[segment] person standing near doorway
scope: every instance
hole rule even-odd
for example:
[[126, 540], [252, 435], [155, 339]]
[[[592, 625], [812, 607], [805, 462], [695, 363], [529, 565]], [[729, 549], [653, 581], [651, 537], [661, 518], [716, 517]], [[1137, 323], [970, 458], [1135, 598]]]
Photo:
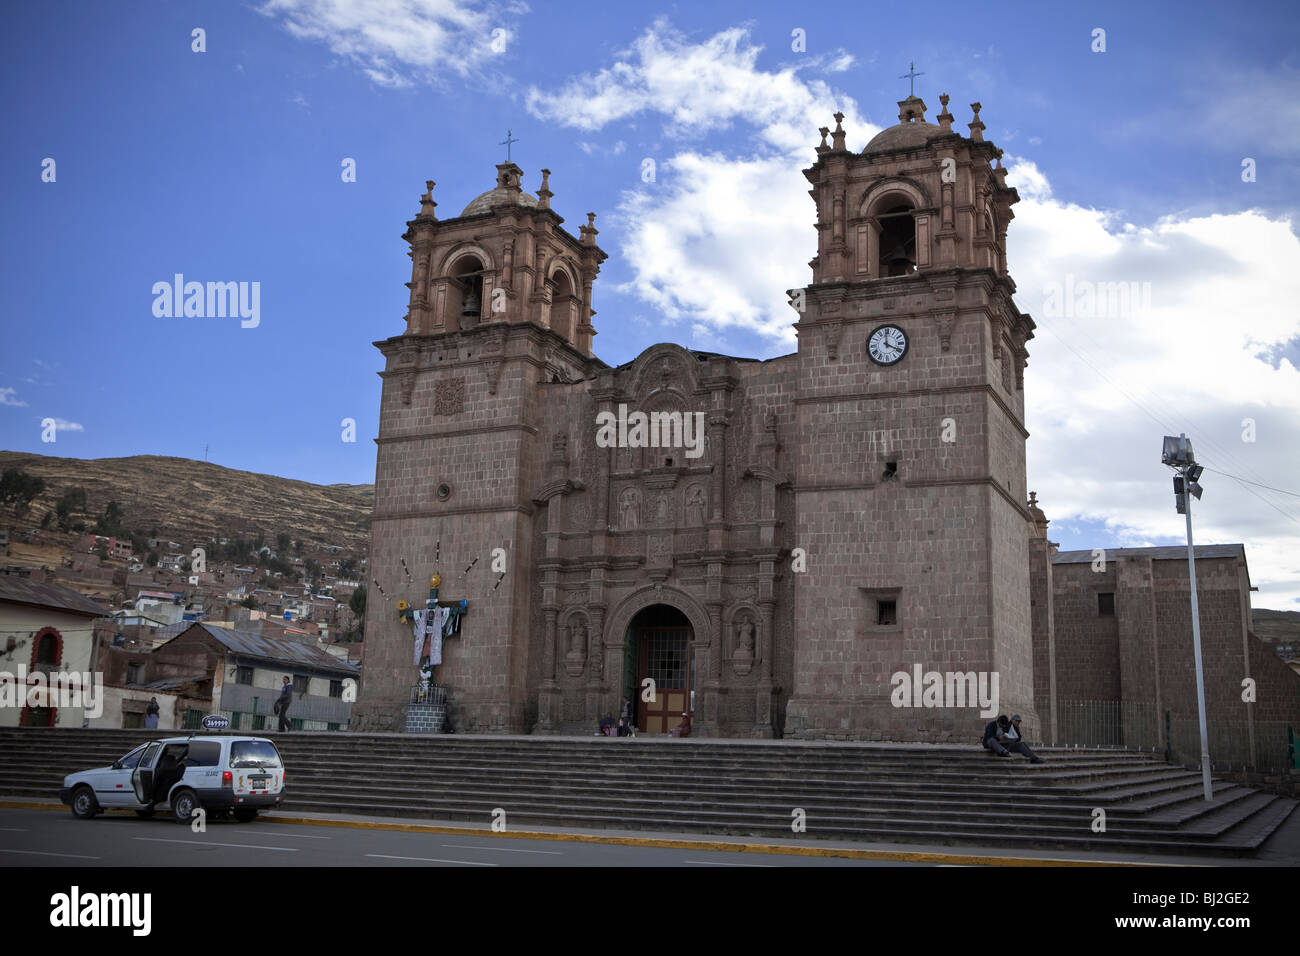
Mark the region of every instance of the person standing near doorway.
[[633, 736], [633, 732], [632, 721], [633, 717], [632, 710], [632, 704], [629, 698], [625, 696], [621, 705], [620, 718], [617, 732], [618, 736]]
[[148, 729], [156, 729], [158, 726], [160, 711], [160, 705], [155, 697], [151, 697], [145, 712], [145, 727]]
[[274, 706], [274, 710], [279, 719], [278, 728], [281, 732], [290, 730], [290, 725], [287, 716], [288, 711], [292, 701], [292, 686], [290, 677], [286, 676], [283, 679], [282, 690]]

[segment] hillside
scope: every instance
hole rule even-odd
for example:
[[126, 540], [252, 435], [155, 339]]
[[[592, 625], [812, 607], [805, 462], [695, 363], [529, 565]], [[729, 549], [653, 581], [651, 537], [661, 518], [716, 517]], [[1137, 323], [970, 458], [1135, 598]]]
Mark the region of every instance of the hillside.
[[1252, 609], [1252, 630], [1260, 639], [1274, 643], [1289, 643], [1300, 642], [1300, 612], [1262, 609]]
[[253, 537], [260, 533], [273, 545], [276, 535], [283, 532], [306, 544], [334, 545], [363, 553], [369, 545], [369, 518], [373, 504], [373, 485], [323, 485], [231, 469], [205, 462], [161, 456], [91, 459], [61, 458], [0, 450], [0, 470], [18, 468], [44, 479], [47, 487], [21, 519], [14, 520], [11, 507], [0, 507], [0, 523], [21, 527], [36, 527], [67, 487], [81, 486], [87, 492], [86, 524], [89, 528], [108, 502], [115, 499], [125, 511], [124, 523], [128, 528], [148, 534], [157, 529], [159, 534], [185, 544], [214, 537]]

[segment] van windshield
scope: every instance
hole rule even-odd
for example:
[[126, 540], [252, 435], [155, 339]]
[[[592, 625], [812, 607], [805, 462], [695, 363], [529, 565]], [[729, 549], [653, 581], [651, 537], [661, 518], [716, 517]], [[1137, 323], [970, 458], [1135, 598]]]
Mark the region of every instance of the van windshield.
[[232, 743], [230, 764], [231, 768], [269, 768], [276, 769], [282, 766], [280, 755], [272, 743], [268, 741], [237, 741]]

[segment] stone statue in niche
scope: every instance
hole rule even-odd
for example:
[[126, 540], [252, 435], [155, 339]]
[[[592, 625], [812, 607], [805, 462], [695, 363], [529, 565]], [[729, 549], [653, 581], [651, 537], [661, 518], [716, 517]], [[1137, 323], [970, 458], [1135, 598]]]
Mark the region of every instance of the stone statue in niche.
[[661, 494], [657, 497], [655, 516], [657, 524], [661, 526], [668, 524], [670, 520], [670, 506], [667, 494]]
[[587, 643], [588, 629], [585, 623], [572, 623], [567, 628], [568, 636], [567, 640], [568, 650], [565, 656], [564, 666], [567, 673], [573, 677], [581, 676], [586, 656], [585, 650]]
[[703, 487], [697, 484], [691, 487], [687, 494], [686, 503], [686, 514], [688, 527], [702, 527], [705, 523], [705, 514], [707, 506], [707, 499]]
[[621, 494], [619, 500], [620, 526], [625, 529], [635, 529], [637, 525], [637, 514], [640, 502], [638, 492], [632, 488], [627, 488]]
[[737, 626], [736, 658], [746, 660], [753, 660], [754, 654], [756, 629], [752, 620], [747, 617], [742, 619]]
[[739, 618], [735, 626], [736, 630], [735, 650], [732, 660], [732, 667], [737, 675], [743, 676], [749, 673], [755, 660], [756, 628], [752, 618], [746, 615]]

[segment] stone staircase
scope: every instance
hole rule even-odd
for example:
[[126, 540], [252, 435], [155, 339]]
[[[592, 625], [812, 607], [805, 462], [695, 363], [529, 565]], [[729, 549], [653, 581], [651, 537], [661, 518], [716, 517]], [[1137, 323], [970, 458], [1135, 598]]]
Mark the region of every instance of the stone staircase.
[[[505, 809], [510, 829], [534, 827], [611, 828], [689, 834], [726, 834], [790, 840], [795, 808], [804, 810], [807, 830], [800, 838], [983, 847], [1250, 856], [1282, 824], [1298, 802], [1226, 782], [1215, 782], [1213, 802], [1203, 801], [1200, 773], [1169, 766], [1151, 755], [1124, 751], [1042, 749], [1045, 763], [998, 759], [973, 748], [809, 742], [324, 733], [263, 734], [277, 741], [287, 765], [286, 810], [400, 816], [487, 826], [495, 808]], [[145, 739], [177, 732], [125, 730], [0, 729], [0, 797], [56, 798], [63, 774], [108, 764]], [[1092, 832], [1095, 808], [1106, 811], [1105, 833]]]

